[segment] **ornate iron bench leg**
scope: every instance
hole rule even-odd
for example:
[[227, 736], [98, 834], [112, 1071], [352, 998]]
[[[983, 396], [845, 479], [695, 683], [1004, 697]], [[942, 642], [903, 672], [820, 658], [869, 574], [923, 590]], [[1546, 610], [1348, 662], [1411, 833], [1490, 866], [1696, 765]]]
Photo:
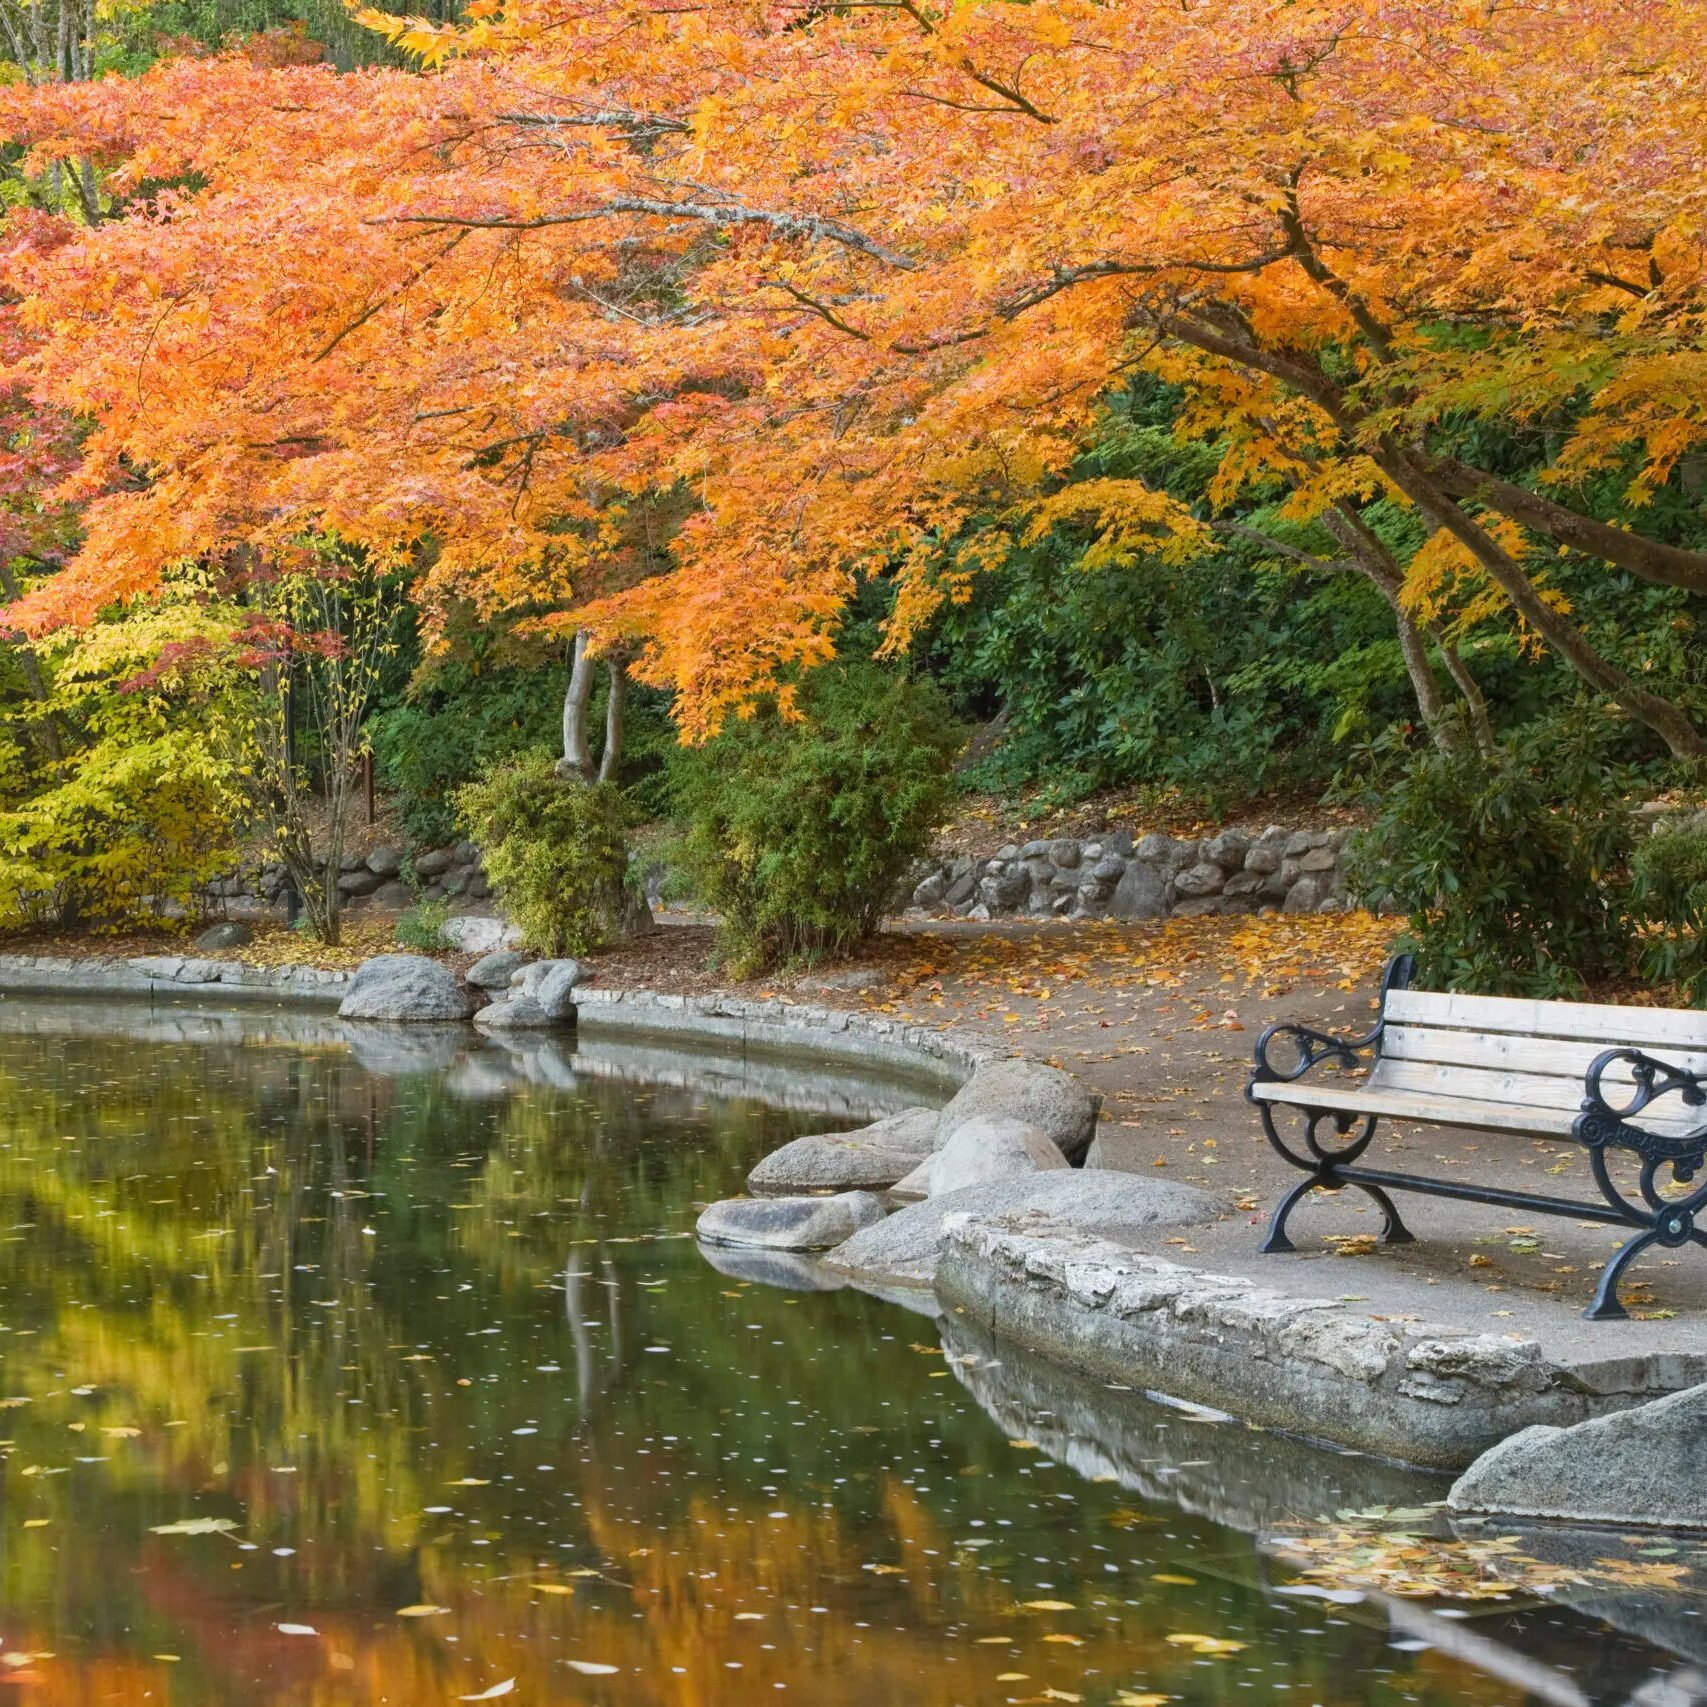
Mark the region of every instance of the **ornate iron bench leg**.
[[1407, 1244], [1416, 1242], [1415, 1237], [1404, 1223], [1393, 1201], [1382, 1188], [1365, 1182], [1352, 1182], [1369, 1195], [1383, 1212], [1384, 1222], [1379, 1238], [1382, 1244]]
[[1378, 1242], [1386, 1245], [1414, 1243], [1415, 1238], [1403, 1221], [1393, 1201], [1382, 1188], [1366, 1182], [1344, 1179], [1331, 1172], [1323, 1172], [1306, 1179], [1292, 1188], [1272, 1213], [1262, 1242], [1258, 1248], [1260, 1254], [1282, 1254], [1295, 1251], [1296, 1247], [1287, 1234], [1286, 1223], [1293, 1209], [1312, 1191], [1355, 1188], [1367, 1194], [1382, 1212], [1384, 1219]]
[[1297, 1249], [1286, 1232], [1286, 1223], [1291, 1212], [1304, 1197], [1318, 1189], [1337, 1189], [1337, 1182], [1318, 1176], [1304, 1179], [1291, 1189], [1272, 1213], [1263, 1240], [1258, 1248], [1260, 1254], [1278, 1254], [1291, 1252]]
[[1623, 1274], [1635, 1257], [1659, 1238], [1655, 1229], [1647, 1229], [1625, 1243], [1604, 1266], [1592, 1302], [1584, 1314], [1586, 1319], [1601, 1321], [1627, 1319], [1628, 1313], [1618, 1297], [1618, 1284]]

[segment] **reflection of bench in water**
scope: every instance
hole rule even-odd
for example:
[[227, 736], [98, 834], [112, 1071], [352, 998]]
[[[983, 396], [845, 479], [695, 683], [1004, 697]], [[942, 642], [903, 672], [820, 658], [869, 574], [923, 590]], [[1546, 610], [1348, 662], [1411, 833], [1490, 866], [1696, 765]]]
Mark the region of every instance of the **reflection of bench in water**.
[[[1385, 1214], [1383, 1243], [1412, 1241], [1387, 1192], [1400, 1190], [1639, 1229], [1606, 1264], [1588, 1314], [1594, 1320], [1624, 1317], [1616, 1283], [1632, 1259], [1649, 1246], [1707, 1245], [1695, 1218], [1707, 1204], [1707, 1184], [1687, 1192], [1707, 1153], [1707, 1014], [1691, 1011], [1468, 996], [1410, 990], [1414, 961], [1406, 955], [1392, 961], [1383, 984], [1381, 1017], [1365, 1037], [1343, 1040], [1292, 1023], [1270, 1027], [1258, 1042], [1247, 1097], [1258, 1105], [1269, 1141], [1283, 1157], [1309, 1175], [1277, 1205], [1261, 1249], [1270, 1252], [1293, 1250], [1285, 1225], [1294, 1207], [1311, 1192], [1351, 1185], [1370, 1195]], [[1535, 1138], [1571, 1139], [1586, 1146], [1604, 1202], [1597, 1204], [1453, 1180], [1427, 1178], [1359, 1165], [1383, 1118]], [[1623, 1150], [1637, 1159], [1640, 1172], [1634, 1197], [1612, 1174], [1610, 1153]], [[1273, 1111], [1284, 1106], [1303, 1116], [1303, 1155], [1277, 1129]]]

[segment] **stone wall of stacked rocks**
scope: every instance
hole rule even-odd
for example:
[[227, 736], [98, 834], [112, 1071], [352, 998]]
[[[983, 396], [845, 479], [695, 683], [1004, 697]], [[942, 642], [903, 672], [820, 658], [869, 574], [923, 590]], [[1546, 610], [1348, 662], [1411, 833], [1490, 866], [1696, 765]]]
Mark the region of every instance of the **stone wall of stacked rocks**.
[[1152, 833], [1135, 842], [1128, 832], [1116, 831], [1094, 838], [1057, 838], [1004, 846], [988, 859], [967, 855], [934, 857], [914, 870], [906, 911], [915, 916], [949, 916], [980, 920], [1006, 916], [1141, 919], [1275, 911], [1295, 914], [1338, 911], [1346, 906], [1340, 860], [1350, 829], [1310, 830], [1272, 826], [1258, 833], [1234, 828], [1200, 840]]
[[[358, 907], [364, 903], [390, 910], [404, 910], [420, 900], [477, 903], [488, 899], [491, 892], [476, 846], [466, 840], [409, 856], [399, 848], [381, 847], [366, 855], [349, 854], [342, 859], [338, 885], [348, 904]], [[210, 885], [210, 896], [240, 909], [257, 906], [272, 907], [282, 904], [287, 878], [282, 864], [269, 863], [244, 867]], [[413, 887], [403, 878], [406, 858], [416, 880]]]

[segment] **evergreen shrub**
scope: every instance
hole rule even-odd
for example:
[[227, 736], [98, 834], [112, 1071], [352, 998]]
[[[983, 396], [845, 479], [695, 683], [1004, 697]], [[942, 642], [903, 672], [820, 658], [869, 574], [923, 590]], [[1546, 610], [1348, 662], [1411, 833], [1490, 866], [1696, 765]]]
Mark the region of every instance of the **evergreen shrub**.
[[1628, 799], [1635, 777], [1609, 757], [1603, 733], [1550, 721], [1520, 731], [1487, 760], [1469, 747], [1446, 756], [1432, 749], [1419, 753], [1400, 777], [1378, 797], [1375, 823], [1347, 845], [1347, 883], [1355, 897], [1373, 906], [1389, 896], [1411, 921], [1404, 947], [1416, 954], [1421, 988], [1565, 999], [1582, 994], [1585, 983], [1628, 970], [1633, 945], [1628, 903], [1628, 867], [1635, 833]]
[[801, 685], [799, 721], [788, 721], [769, 703], [676, 761], [677, 806], [687, 825], [679, 848], [698, 897], [721, 915], [720, 945], [726, 964], [738, 973], [842, 953], [876, 930], [908, 869], [927, 849], [955, 791], [952, 765], [965, 737], [937, 688], [872, 663], [836, 663], [814, 670]]
[[1632, 911], [1644, 929], [1638, 943], [1638, 960], [1645, 977], [1679, 984], [1690, 1003], [1707, 1008], [1707, 828], [1692, 828], [1658, 833], [1640, 844], [1633, 861]]
[[622, 930], [628, 904], [624, 889], [628, 864], [625, 834], [626, 806], [617, 787], [558, 775], [553, 753], [541, 748], [497, 763], [479, 780], [456, 791], [457, 816], [470, 838], [480, 846], [488, 880], [530, 947], [552, 956], [588, 953]]

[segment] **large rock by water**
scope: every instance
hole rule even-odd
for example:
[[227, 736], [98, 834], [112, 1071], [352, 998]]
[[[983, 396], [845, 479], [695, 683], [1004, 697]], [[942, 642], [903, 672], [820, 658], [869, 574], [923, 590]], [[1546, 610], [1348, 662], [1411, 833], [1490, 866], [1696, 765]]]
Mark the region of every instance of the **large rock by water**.
[[525, 952], [515, 949], [499, 949], [485, 955], [472, 966], [466, 975], [467, 984], [485, 990], [503, 990], [509, 987], [516, 972], [528, 963], [529, 957]]
[[466, 1019], [472, 1008], [468, 997], [449, 968], [423, 955], [390, 954], [370, 958], [356, 970], [339, 1012], [341, 1018], [406, 1022], [440, 1021]]
[[980, 1117], [961, 1122], [930, 1161], [929, 1196], [934, 1198], [1002, 1179], [1064, 1169], [1069, 1165], [1061, 1150], [1041, 1129], [1021, 1119]]
[[881, 1219], [884, 1212], [880, 1200], [868, 1192], [846, 1192], [834, 1196], [730, 1199], [711, 1204], [700, 1216], [696, 1230], [701, 1242], [788, 1251], [824, 1250], [840, 1244], [861, 1228]]
[[1035, 1062], [1016, 1059], [982, 1063], [938, 1116], [934, 1145], [940, 1152], [960, 1125], [975, 1118], [986, 1117], [1023, 1121], [1043, 1131], [1074, 1167], [1081, 1164], [1095, 1133], [1099, 1101], [1066, 1071]]
[[983, 1217], [1031, 1211], [1068, 1220], [1085, 1231], [1113, 1239], [1162, 1224], [1189, 1224], [1212, 1219], [1218, 1207], [1215, 1197], [1196, 1188], [1136, 1175], [1063, 1169], [1013, 1177], [938, 1196], [903, 1209], [853, 1235], [826, 1254], [826, 1264], [865, 1279], [927, 1284], [933, 1279], [949, 1217], [961, 1214]]
[[1707, 1528], [1707, 1384], [1567, 1428], [1536, 1425], [1515, 1433], [1479, 1457], [1451, 1488], [1449, 1503], [1456, 1510], [1626, 1526]]
[[919, 1106], [849, 1132], [806, 1136], [786, 1144], [763, 1159], [748, 1176], [748, 1189], [757, 1195], [770, 1196], [824, 1191], [882, 1190], [894, 1185], [930, 1154], [937, 1117], [937, 1111]]
[[514, 992], [507, 999], [494, 1002], [474, 1013], [474, 1024], [483, 1030], [534, 1030], [554, 1028], [558, 1024], [536, 999]]
[[571, 1022], [577, 1017], [572, 993], [578, 985], [588, 982], [592, 976], [592, 971], [571, 957], [542, 962], [544, 969], [532, 983], [530, 993], [552, 1021]]

